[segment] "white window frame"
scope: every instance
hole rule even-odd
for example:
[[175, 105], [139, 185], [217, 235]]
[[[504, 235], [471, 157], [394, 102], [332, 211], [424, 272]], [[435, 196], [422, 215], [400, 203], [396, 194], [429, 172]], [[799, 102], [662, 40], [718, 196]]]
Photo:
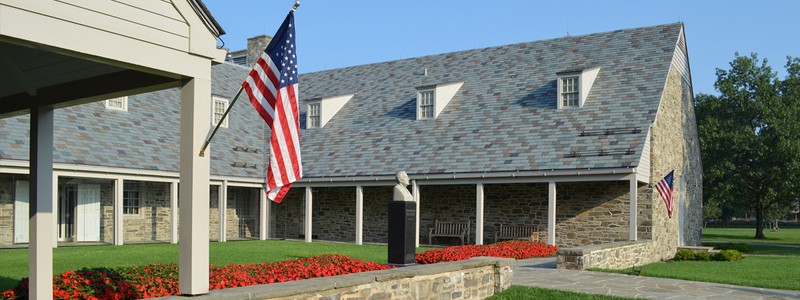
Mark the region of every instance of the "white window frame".
[[[581, 73], [575, 74], [566, 74], [558, 76], [557, 93], [557, 103], [558, 109], [567, 108], [576, 108], [581, 106]], [[564, 92], [564, 80], [574, 80], [574, 91]], [[575, 96], [574, 105], [569, 105], [569, 102], [565, 103], [565, 95], [569, 94]]]
[[[130, 216], [140, 216], [142, 212], [143, 188], [143, 183], [138, 181], [124, 181], [123, 184], [122, 203], [122, 207], [123, 215]], [[133, 199], [137, 203], [134, 205], [126, 204], [132, 197], [133, 192], [138, 199]]]
[[[105, 100], [104, 103], [105, 108], [109, 110], [129, 111], [128, 110], [128, 97], [126, 96], [122, 96], [124, 97], [119, 97]], [[120, 100], [121, 102], [121, 106], [117, 106], [111, 105], [111, 100]]]
[[[221, 110], [224, 115], [224, 111], [228, 109], [230, 102], [229, 100], [221, 97], [212, 96], [212, 103], [211, 116], [212, 126], [216, 126], [218, 124], [219, 120], [216, 119], [216, 111], [218, 103], [224, 103], [224, 108]], [[224, 128], [228, 128], [229, 126], [230, 114], [228, 114], [220, 125], [220, 127]]]
[[[321, 121], [322, 123], [321, 112], [322, 107], [321, 102], [316, 102], [308, 103], [307, 109], [307, 113], [306, 128], [310, 129], [313, 128], [321, 128]], [[312, 114], [313, 110], [312, 107], [316, 107], [316, 114]]]
[[[436, 101], [436, 94], [435, 89], [424, 89], [422, 90], [418, 90], [417, 95], [417, 119], [419, 120], [434, 119], [436, 111], [435, 105]], [[423, 106], [423, 99], [430, 101]], [[429, 94], [431, 98], [423, 98], [423, 95], [426, 95]], [[429, 109], [430, 115], [426, 114], [427, 109]]]

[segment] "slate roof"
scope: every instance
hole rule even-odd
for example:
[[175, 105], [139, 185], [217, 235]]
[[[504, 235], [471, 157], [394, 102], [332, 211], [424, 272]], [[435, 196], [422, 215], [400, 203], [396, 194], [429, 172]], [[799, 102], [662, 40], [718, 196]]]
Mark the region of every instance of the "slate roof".
[[[299, 78], [302, 100], [356, 93], [354, 97], [322, 128], [302, 129], [301, 142], [305, 178], [388, 175], [403, 169], [410, 174], [432, 174], [539, 170], [598, 169], [636, 166], [639, 162], [649, 125], [654, 121], [682, 25], [670, 24], [442, 54], [304, 74]], [[602, 66], [584, 107], [556, 110], [556, 73]], [[416, 86], [463, 82], [463, 86], [435, 120], [416, 120]], [[639, 133], [581, 136], [583, 130], [600, 130], [621, 127], [639, 128]], [[570, 156], [573, 151], [581, 153], [632, 149], [629, 154]], [[305, 103], [301, 102], [301, 120], [305, 120]]]
[[[102, 101], [55, 110], [54, 162], [96, 166], [177, 172], [179, 168], [179, 127], [180, 89], [174, 88], [154, 92], [129, 96], [128, 111], [107, 110]], [[217, 175], [256, 178], [264, 178], [265, 144], [266, 126], [244, 96], [236, 103], [229, 117], [229, 127], [220, 129], [211, 146], [211, 175]], [[29, 160], [29, 115], [0, 119], [0, 159]], [[249, 69], [236, 65], [226, 63], [212, 67], [212, 95], [230, 99], [236, 93]], [[234, 150], [237, 146], [258, 149], [258, 153]], [[246, 162], [249, 167], [240, 167]]]

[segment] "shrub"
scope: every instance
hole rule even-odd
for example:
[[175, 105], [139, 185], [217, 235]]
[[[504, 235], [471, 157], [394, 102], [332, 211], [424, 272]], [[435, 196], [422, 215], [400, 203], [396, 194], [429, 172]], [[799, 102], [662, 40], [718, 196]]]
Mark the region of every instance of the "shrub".
[[701, 253], [696, 253], [695, 256], [694, 260], [701, 261], [710, 261], [712, 260], [712, 256], [710, 253], [706, 252], [699, 252]]
[[679, 250], [675, 255], [674, 260], [677, 261], [688, 261], [695, 260], [696, 256], [696, 253], [690, 250], [682, 249], [684, 250]]
[[721, 261], [737, 261], [742, 259], [743, 258], [742, 253], [736, 250], [722, 250], [714, 255], [714, 260]]

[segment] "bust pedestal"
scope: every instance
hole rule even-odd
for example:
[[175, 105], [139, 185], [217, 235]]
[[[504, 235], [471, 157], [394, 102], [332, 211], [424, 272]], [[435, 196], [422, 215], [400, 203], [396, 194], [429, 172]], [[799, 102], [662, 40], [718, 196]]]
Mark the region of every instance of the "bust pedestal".
[[389, 265], [402, 266], [407, 266], [415, 264], [415, 245], [416, 203], [412, 201], [389, 201], [388, 229], [388, 261]]

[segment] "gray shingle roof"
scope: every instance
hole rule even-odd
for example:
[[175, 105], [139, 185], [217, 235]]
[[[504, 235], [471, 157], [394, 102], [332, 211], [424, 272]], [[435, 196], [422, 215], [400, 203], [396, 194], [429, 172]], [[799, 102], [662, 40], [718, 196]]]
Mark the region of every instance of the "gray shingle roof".
[[[637, 166], [649, 126], [654, 120], [682, 24], [663, 25], [435, 55], [304, 74], [299, 78], [302, 100], [355, 93], [354, 97], [322, 129], [302, 129], [301, 140], [305, 177], [327, 177], [385, 175], [404, 170], [411, 174], [424, 174], [529, 170], [605, 168]], [[594, 66], [602, 67], [583, 108], [556, 110], [556, 73]], [[436, 120], [415, 120], [416, 86], [462, 82], [465, 83]], [[640, 133], [582, 136], [581, 131], [634, 126]], [[633, 154], [567, 157], [572, 151], [596, 151], [632, 148]], [[301, 101], [301, 120], [304, 120], [306, 105]], [[427, 76], [422, 75], [427, 67]]]
[[[106, 110], [102, 101], [55, 110], [54, 162], [98, 166], [167, 171], [179, 171], [179, 127], [180, 89], [174, 88], [148, 93], [129, 96], [128, 111]], [[242, 177], [263, 178], [264, 174], [266, 126], [244, 96], [237, 102], [231, 112], [228, 128], [221, 128], [211, 145], [211, 174]], [[0, 120], [0, 159], [28, 160], [29, 142], [29, 116], [20, 116]], [[249, 69], [231, 64], [222, 64], [212, 67], [212, 95], [230, 99], [236, 92]], [[233, 150], [237, 146], [259, 149], [257, 153]], [[243, 163], [258, 167], [238, 167]]]

